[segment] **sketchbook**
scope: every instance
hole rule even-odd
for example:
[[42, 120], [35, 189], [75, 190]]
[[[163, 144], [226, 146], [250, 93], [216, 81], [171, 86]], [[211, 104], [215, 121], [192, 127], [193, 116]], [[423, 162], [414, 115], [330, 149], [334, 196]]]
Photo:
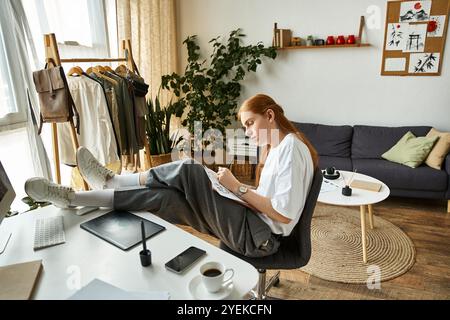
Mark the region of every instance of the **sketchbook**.
[[216, 176], [216, 172], [204, 166], [204, 168], [212, 184], [213, 189], [219, 194], [222, 196], [238, 202], [243, 205], [253, 209], [255, 209], [248, 204], [248, 203], [238, 197], [233, 193], [222, 185], [218, 180]]

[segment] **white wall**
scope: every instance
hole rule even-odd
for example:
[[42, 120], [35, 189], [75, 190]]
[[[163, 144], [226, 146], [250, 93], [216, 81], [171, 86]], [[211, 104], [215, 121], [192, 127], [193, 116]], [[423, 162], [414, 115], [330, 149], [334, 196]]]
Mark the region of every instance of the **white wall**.
[[[267, 45], [271, 45], [273, 24], [278, 21], [278, 27], [293, 30], [295, 36], [305, 37], [310, 34], [324, 38], [330, 34], [358, 34], [360, 15], [371, 16], [366, 11], [372, 4], [380, 8], [380, 29], [366, 30], [362, 39], [371, 43], [373, 47], [318, 50], [296, 50], [280, 51], [275, 61], [267, 60], [259, 70], [245, 81], [242, 95], [244, 99], [256, 93], [267, 93], [282, 105], [291, 120], [329, 124], [361, 124], [390, 126], [413, 125], [430, 125], [442, 130], [450, 130], [450, 39], [447, 40], [441, 77], [396, 77], [380, 76], [386, 9], [386, 1], [382, 0], [278, 0], [177, 0], [179, 45], [187, 36], [197, 34], [203, 57], [209, 57], [210, 51], [209, 40], [219, 35], [227, 36], [231, 30], [240, 27], [247, 36], [243, 42], [247, 44], [261, 41]], [[184, 46], [180, 53], [180, 66], [184, 69], [186, 65], [186, 51]]]

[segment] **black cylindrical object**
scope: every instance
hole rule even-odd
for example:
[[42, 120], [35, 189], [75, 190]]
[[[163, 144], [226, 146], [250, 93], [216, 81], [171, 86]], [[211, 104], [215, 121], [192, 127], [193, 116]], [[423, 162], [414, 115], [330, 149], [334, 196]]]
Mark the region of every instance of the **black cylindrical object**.
[[352, 189], [348, 186], [344, 186], [346, 187], [342, 188], [342, 194], [345, 196], [351, 196], [352, 194]]
[[140, 255], [141, 265], [145, 267], [151, 265], [152, 261], [151, 257], [151, 253], [149, 249], [140, 251]]

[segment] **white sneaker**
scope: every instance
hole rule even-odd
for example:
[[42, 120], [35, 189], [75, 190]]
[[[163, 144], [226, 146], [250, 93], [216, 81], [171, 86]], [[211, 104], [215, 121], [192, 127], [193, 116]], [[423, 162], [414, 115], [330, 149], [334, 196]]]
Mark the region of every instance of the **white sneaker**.
[[56, 206], [62, 208], [69, 208], [71, 200], [73, 200], [75, 192], [72, 188], [64, 186], [51, 182], [48, 179], [36, 177], [38, 178], [32, 178], [27, 180], [25, 184], [25, 192], [34, 200], [40, 202], [51, 202]]
[[83, 147], [79, 147], [76, 154], [77, 165], [79, 170], [81, 174], [84, 179], [93, 190], [100, 190], [105, 189], [107, 180], [108, 180], [115, 176], [114, 172], [108, 169], [98, 162], [98, 161], [87, 148]]

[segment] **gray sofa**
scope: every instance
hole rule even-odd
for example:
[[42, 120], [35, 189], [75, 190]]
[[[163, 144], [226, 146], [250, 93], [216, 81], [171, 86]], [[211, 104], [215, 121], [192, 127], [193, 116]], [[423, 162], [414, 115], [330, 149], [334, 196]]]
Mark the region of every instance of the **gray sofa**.
[[417, 136], [424, 136], [430, 131], [431, 127], [422, 126], [406, 127], [382, 127], [357, 125], [353, 126], [332, 126], [328, 125], [294, 122], [298, 129], [304, 133], [318, 151], [320, 157], [319, 165], [322, 169], [332, 165], [338, 169], [352, 171], [357, 168], [357, 172], [369, 175], [382, 181], [388, 185], [391, 191], [391, 195], [397, 196], [419, 198], [440, 199], [450, 201], [450, 154], [447, 155], [441, 170], [437, 170], [424, 165], [414, 169], [403, 165], [384, 160], [381, 155], [392, 147], [406, 132], [410, 131]]

